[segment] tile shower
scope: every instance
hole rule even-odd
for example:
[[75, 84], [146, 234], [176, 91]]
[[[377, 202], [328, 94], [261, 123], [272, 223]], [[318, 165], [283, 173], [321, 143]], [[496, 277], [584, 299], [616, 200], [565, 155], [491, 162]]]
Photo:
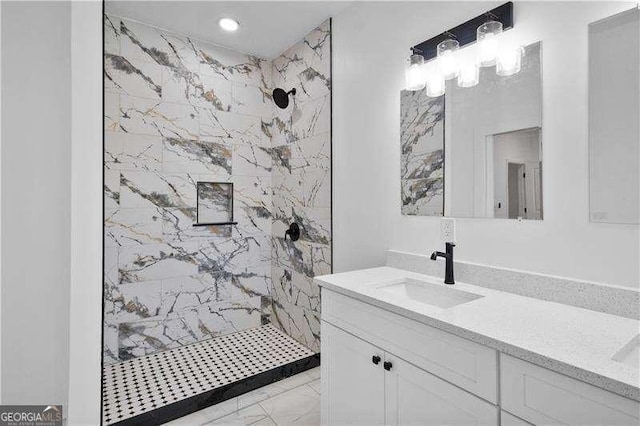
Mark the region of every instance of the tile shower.
[[[105, 50], [104, 54], [105, 114], [104, 191], [105, 213], [104, 316], [104, 365], [127, 361], [236, 332], [272, 324], [312, 351], [319, 352], [320, 296], [312, 276], [331, 273], [330, 21], [326, 21], [277, 58], [266, 60], [125, 19], [105, 15]], [[197, 182], [233, 182], [234, 225], [196, 227]], [[286, 110], [275, 107], [270, 94], [275, 87], [297, 88], [297, 95]], [[284, 240], [284, 232], [293, 221], [299, 223], [302, 233], [299, 241]]]

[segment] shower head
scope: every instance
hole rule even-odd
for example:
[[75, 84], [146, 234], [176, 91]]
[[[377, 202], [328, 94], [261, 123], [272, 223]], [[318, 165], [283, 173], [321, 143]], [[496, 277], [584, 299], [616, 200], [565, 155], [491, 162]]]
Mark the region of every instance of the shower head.
[[288, 108], [289, 102], [289, 94], [295, 96], [296, 92], [296, 88], [293, 88], [288, 92], [280, 88], [273, 89], [272, 97], [275, 103], [279, 108], [284, 109]]

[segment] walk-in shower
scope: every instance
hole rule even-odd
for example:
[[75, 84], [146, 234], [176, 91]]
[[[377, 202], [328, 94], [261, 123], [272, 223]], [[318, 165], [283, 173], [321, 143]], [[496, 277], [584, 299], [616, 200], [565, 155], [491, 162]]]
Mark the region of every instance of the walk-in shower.
[[[331, 273], [331, 156], [330, 21], [325, 21], [281, 55], [267, 59], [218, 46], [216, 40], [201, 40], [112, 14], [104, 15], [104, 233], [103, 424], [159, 424], [318, 365], [319, 361], [320, 295], [312, 277]], [[296, 120], [288, 105], [295, 94]], [[298, 238], [292, 238], [291, 224], [296, 224]]]

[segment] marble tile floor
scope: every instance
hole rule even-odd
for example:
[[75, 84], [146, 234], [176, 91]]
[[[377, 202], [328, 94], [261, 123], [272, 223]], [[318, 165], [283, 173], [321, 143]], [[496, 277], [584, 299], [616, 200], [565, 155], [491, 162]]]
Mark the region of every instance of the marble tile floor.
[[239, 425], [270, 426], [276, 425], [281, 426], [289, 425], [312, 426], [320, 425], [320, 368], [318, 367], [271, 384], [235, 398], [226, 401], [165, 424], [167, 426]]

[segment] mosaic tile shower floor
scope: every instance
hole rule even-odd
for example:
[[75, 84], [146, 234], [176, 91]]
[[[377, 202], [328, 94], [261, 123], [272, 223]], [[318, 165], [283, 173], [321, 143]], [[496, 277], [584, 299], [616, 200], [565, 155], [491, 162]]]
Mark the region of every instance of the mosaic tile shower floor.
[[272, 369], [310, 356], [315, 354], [272, 325], [266, 325], [261, 327], [230, 334], [194, 344], [103, 367], [103, 425], [109, 425], [128, 419], [164, 406], [229, 384]]

